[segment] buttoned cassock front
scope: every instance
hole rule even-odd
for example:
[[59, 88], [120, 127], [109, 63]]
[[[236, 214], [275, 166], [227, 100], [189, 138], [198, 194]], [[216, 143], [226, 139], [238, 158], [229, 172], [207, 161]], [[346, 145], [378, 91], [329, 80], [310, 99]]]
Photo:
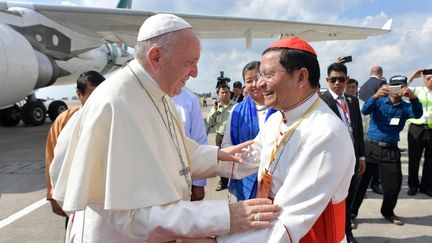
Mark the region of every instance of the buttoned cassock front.
[[[328, 229], [332, 228], [336, 222], [336, 232], [323, 232], [329, 235], [334, 234], [342, 237], [339, 241], [345, 242], [344, 235], [345, 207], [343, 203], [348, 193], [348, 189], [355, 165], [355, 156], [350, 136], [344, 124], [322, 100], [319, 105], [301, 123], [283, 149], [279, 149], [276, 158], [280, 156], [279, 162], [273, 162], [272, 182], [270, 195], [274, 200], [274, 204], [282, 206], [282, 212], [271, 228], [229, 235], [218, 237], [218, 242], [234, 242], [238, 243], [247, 242], [330, 242], [322, 237], [315, 241], [311, 241], [310, 233], [311, 229], [327, 209], [333, 206], [337, 206], [342, 218], [337, 218], [332, 222], [326, 220], [320, 221]], [[261, 129], [255, 140], [256, 149], [260, 152], [260, 162], [258, 176], [267, 168], [276, 139], [280, 137], [280, 132], [284, 133], [289, 130], [312, 105], [319, 98], [316, 94], [299, 106], [284, 113], [288, 123], [284, 124], [282, 120], [282, 112], [277, 112], [271, 116]]]

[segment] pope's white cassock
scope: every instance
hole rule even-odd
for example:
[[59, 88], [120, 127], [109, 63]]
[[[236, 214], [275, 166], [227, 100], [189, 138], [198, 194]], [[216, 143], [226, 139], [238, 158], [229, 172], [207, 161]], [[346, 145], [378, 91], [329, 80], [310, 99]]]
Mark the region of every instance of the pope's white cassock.
[[[134, 60], [126, 67], [120, 70], [100, 85], [92, 94], [84, 106], [73, 130], [66, 155], [54, 191], [54, 199], [63, 202], [63, 208], [66, 212], [85, 211], [82, 219], [70, 220], [68, 242], [161, 242], [173, 240], [180, 236], [199, 237], [224, 234], [229, 231], [230, 223], [228, 203], [223, 201], [190, 202], [190, 177], [196, 179], [212, 177], [216, 175], [228, 176], [231, 171], [231, 163], [217, 163], [217, 146], [199, 146], [184, 135], [183, 128], [170, 99], [138, 62]], [[179, 171], [187, 171], [187, 166], [191, 166], [191, 175]], [[184, 165], [179, 160], [183, 157]]]
[[[274, 198], [274, 204], [282, 206], [282, 212], [272, 228], [251, 231], [218, 237], [218, 242], [234, 242], [238, 243], [261, 242], [317, 242], [305, 237], [312, 227], [322, 227], [324, 223], [325, 230], [331, 231], [328, 225], [335, 225], [334, 229], [340, 238], [333, 241], [328, 240], [333, 232], [324, 232], [327, 236], [321, 236], [318, 228], [318, 242], [329, 242], [345, 241], [344, 235], [345, 229], [344, 219], [345, 215], [344, 199], [346, 198], [355, 163], [355, 157], [349, 133], [344, 125], [322, 100], [318, 105], [300, 124], [286, 144], [277, 151], [276, 158], [271, 170], [273, 175], [270, 198]], [[288, 131], [313, 104], [319, 99], [317, 94], [314, 95], [297, 107], [284, 113], [287, 123], [282, 122], [283, 118], [281, 111], [274, 113], [263, 126], [255, 140], [255, 146], [261, 161], [258, 176], [268, 167], [272, 151], [282, 134]], [[333, 213], [337, 211], [339, 216]]]

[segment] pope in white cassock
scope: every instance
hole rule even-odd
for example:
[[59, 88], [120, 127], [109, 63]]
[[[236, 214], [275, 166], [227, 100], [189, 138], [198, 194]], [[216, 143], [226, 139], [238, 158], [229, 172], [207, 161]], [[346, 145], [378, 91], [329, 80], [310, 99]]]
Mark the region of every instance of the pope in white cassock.
[[[274, 203], [282, 207], [282, 213], [274, 222], [274, 227], [220, 236], [217, 242], [234, 242], [238, 243], [261, 242], [278, 242], [327, 243], [346, 242], [345, 231], [345, 200], [355, 164], [355, 156], [349, 133], [345, 126], [332, 111], [317, 95], [320, 72], [315, 50], [305, 41], [296, 37], [280, 39], [271, 45], [262, 55], [258, 85], [263, 91], [265, 105], [280, 110], [271, 116], [263, 126], [255, 139], [255, 151], [249, 160], [260, 162], [258, 174], [258, 197], [273, 198]], [[243, 166], [248, 163], [244, 163], [238, 166]]]
[[200, 55], [200, 44], [190, 25], [179, 17], [168, 14], [159, 14], [146, 19], [139, 32], [136, 50], [136, 59], [114, 74], [96, 89], [83, 108], [74, 126], [62, 168], [52, 196], [57, 200], [63, 203], [63, 211], [71, 213], [79, 211], [82, 217], [72, 218], [68, 227], [67, 242], [164, 242], [182, 238], [195, 238], [239, 232], [249, 229], [270, 227], [273, 220], [279, 215], [280, 207], [275, 205], [268, 199], [255, 199], [239, 203], [229, 204], [225, 201], [190, 202], [191, 178], [197, 179], [211, 177], [216, 175], [229, 176], [231, 172], [232, 162], [217, 161], [240, 161], [233, 154], [240, 151], [244, 145], [220, 150], [215, 146], [200, 146], [186, 137], [170, 97], [179, 93], [189, 77], [196, 77], [198, 73], [197, 65]]

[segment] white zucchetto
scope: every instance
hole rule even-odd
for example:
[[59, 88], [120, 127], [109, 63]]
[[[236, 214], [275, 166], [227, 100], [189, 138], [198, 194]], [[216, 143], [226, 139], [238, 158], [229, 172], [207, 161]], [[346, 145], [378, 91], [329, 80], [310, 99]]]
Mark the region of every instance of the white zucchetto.
[[179, 17], [172, 14], [156, 14], [146, 19], [140, 28], [137, 39], [137, 41], [144, 41], [161, 35], [167, 33], [184, 29], [193, 28], [190, 24], [183, 19]]

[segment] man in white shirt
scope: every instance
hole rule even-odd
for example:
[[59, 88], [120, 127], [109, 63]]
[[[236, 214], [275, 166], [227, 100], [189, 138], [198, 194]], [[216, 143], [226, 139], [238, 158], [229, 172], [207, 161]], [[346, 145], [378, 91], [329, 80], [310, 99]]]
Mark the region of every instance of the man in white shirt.
[[[194, 94], [186, 88], [182, 88], [181, 92], [172, 99], [181, 120], [182, 121], [186, 136], [197, 142], [199, 144], [204, 145], [208, 143], [206, 130], [199, 101], [196, 95]], [[201, 179], [197, 180], [193, 180], [192, 183], [191, 201], [196, 201], [203, 200], [205, 195], [205, 187], [207, 183], [207, 179]]]

